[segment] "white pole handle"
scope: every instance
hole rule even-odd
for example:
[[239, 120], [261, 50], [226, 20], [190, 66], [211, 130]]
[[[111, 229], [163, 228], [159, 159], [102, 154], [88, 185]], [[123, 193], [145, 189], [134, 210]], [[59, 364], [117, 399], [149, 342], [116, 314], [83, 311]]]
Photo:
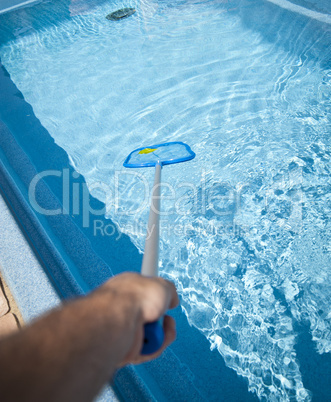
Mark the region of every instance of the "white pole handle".
[[141, 272], [142, 275], [151, 277], [158, 276], [159, 247], [159, 237], [160, 205], [160, 193], [161, 171], [161, 165], [157, 163], [155, 170], [154, 184], [152, 189], [151, 204], [150, 208], [147, 232], [145, 243], [145, 246]]

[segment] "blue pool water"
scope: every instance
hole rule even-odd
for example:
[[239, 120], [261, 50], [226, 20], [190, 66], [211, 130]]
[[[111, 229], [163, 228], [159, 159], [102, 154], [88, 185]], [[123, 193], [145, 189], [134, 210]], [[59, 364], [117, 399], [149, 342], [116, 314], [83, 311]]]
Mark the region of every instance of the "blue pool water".
[[[178, 340], [161, 359], [136, 370], [157, 400], [248, 400], [257, 398], [272, 400], [326, 400], [330, 392], [330, 273], [331, 160], [330, 137], [330, 10], [327, 2], [249, 1], [63, 1], [52, 4], [47, 2], [0, 16], [0, 56], [3, 67], [2, 93], [10, 96], [1, 102], [1, 155], [9, 177], [16, 183], [17, 197], [9, 201], [17, 212], [32, 208], [27, 231], [58, 291], [65, 297], [89, 291], [114, 273], [129, 269], [139, 270], [144, 241], [153, 170], [124, 171], [123, 160], [135, 148], [173, 140], [187, 142], [198, 156], [194, 161], [163, 168], [163, 208], [161, 242], [161, 275], [175, 282], [181, 297], [181, 308], [174, 313], [178, 322]], [[111, 12], [127, 6], [137, 8], [134, 16], [118, 22], [111, 22], [104, 17]], [[11, 184], [8, 178], [0, 185], [9, 200]], [[119, 374], [119, 387], [125, 383], [125, 374]], [[44, 179], [35, 178], [42, 171]]]

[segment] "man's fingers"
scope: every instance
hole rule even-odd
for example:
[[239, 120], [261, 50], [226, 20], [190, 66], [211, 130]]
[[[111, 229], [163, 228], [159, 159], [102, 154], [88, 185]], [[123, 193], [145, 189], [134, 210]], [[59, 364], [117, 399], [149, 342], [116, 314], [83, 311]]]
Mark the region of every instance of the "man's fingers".
[[163, 352], [176, 338], [176, 325], [175, 321], [172, 317], [168, 316], [164, 316], [163, 326], [164, 334], [164, 340], [163, 344], [160, 349], [156, 352], [152, 354], [148, 355], [140, 355], [133, 359], [129, 362], [126, 363], [140, 364], [154, 359], [160, 356]]
[[166, 315], [164, 318], [163, 327], [165, 335], [164, 345], [162, 346], [166, 347], [170, 345], [171, 343], [175, 341], [176, 337], [176, 324], [175, 320], [171, 317]]
[[176, 325], [175, 320], [171, 317], [167, 315], [165, 316], [164, 317], [163, 323], [164, 337], [164, 341], [161, 347], [158, 351], [153, 354], [144, 356], [148, 360], [153, 359], [161, 355], [166, 348], [176, 339]]

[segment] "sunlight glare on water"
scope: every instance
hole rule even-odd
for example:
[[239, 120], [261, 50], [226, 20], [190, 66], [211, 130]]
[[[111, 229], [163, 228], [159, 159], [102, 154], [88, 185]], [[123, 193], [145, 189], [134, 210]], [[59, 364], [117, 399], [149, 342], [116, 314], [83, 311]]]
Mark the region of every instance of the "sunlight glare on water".
[[[164, 192], [161, 243], [161, 274], [175, 281], [189, 322], [201, 331], [224, 358], [226, 364], [248, 379], [250, 389], [263, 398], [309, 400], [310, 396], [304, 385], [295, 349], [296, 337], [295, 322], [309, 325], [316, 348], [320, 354], [330, 352], [330, 223], [331, 210], [330, 149], [330, 49], [322, 45], [330, 35], [330, 26], [257, 2], [174, 1], [130, 1], [125, 4], [119, 1], [100, 5], [73, 16], [70, 20], [17, 39], [2, 46], [0, 56], [12, 79], [57, 144], [66, 150], [74, 166], [85, 178], [92, 194], [107, 204], [108, 216], [143, 250], [148, 211], [149, 191], [153, 178], [153, 168], [124, 172], [121, 164], [134, 148], [169, 141], [187, 142], [198, 156], [194, 161], [163, 168]], [[136, 14], [115, 24], [105, 19], [106, 14], [125, 6], [137, 8]], [[114, 197], [115, 176], [119, 186], [118, 203]]]

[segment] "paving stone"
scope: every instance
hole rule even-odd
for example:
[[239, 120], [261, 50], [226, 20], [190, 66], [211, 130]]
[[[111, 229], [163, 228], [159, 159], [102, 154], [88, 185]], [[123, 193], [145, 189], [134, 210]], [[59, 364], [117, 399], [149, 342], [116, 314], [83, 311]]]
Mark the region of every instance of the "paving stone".
[[8, 313], [9, 309], [9, 306], [6, 298], [4, 294], [1, 285], [0, 288], [0, 317], [1, 317]]
[[17, 322], [13, 314], [12, 313], [8, 313], [0, 318], [0, 338], [5, 336], [17, 330], [18, 328]]

